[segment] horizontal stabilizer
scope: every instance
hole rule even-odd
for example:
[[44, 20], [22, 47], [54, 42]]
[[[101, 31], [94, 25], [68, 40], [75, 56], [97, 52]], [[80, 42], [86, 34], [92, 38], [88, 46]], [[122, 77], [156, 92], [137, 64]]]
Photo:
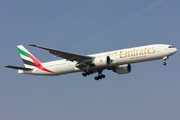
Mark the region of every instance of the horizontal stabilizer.
[[33, 69], [23, 67], [13, 66], [7, 65], [3, 67], [13, 68], [12, 69], [25, 70], [31, 70]]

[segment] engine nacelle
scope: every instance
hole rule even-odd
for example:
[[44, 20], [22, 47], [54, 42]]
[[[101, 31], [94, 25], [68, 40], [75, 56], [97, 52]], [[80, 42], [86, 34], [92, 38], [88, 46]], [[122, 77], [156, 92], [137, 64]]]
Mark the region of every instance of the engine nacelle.
[[102, 56], [104, 57], [99, 57], [95, 58], [93, 62], [92, 63], [96, 66], [101, 67], [106, 66], [111, 64], [111, 61], [109, 56]]
[[113, 70], [115, 72], [119, 74], [124, 74], [132, 72], [131, 71], [131, 65], [130, 64], [126, 64], [124, 65], [120, 65]]

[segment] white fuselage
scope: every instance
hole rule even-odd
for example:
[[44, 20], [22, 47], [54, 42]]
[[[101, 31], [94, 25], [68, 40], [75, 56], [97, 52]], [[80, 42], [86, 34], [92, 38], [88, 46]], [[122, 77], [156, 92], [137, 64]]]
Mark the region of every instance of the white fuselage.
[[[97, 67], [95, 66], [89, 69], [105, 69], [109, 67], [116, 67], [120, 65], [129, 64], [135, 63], [148, 61], [153, 60], [162, 59], [163, 57], [167, 57], [172, 55], [177, 52], [177, 49], [172, 47], [169, 46], [171, 45], [159, 44], [152, 44], [154, 45], [150, 45], [144, 46], [131, 48], [118, 50], [100, 53], [96, 54], [88, 55], [89, 56], [96, 57], [109, 56], [111, 60], [111, 63], [112, 64], [101, 67]], [[74, 62], [68, 61], [65, 59], [61, 60], [60, 60], [42, 63], [42, 66], [51, 71], [53, 71], [53, 73], [50, 73], [37, 68], [34, 69], [30, 71], [22, 70], [18, 70], [18, 73], [28, 74], [41, 75], [59, 75], [66, 74], [70, 73], [83, 71], [76, 67], [77, 62], [75, 60]]]

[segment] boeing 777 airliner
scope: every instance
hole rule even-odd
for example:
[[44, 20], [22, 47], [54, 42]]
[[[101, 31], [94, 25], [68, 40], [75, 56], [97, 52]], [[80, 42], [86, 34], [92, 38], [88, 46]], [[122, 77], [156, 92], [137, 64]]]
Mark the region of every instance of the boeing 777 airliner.
[[129, 64], [148, 61], [160, 59], [163, 59], [163, 65], [166, 65], [166, 61], [169, 57], [177, 52], [177, 49], [172, 46], [173, 45], [159, 44], [152, 44], [154, 45], [150, 45], [125, 49], [112, 51], [101, 53], [89, 55], [83, 55], [66, 52], [34, 45], [28, 45], [35, 47], [46, 50], [57, 57], [65, 58], [61, 60], [60, 60], [42, 63], [37, 59], [25, 48], [22, 45], [18, 45], [17, 47], [21, 57], [24, 63], [25, 67], [21, 67], [8, 65], [4, 66], [18, 70], [18, 73], [25, 74], [40, 75], [44, 75], [55, 76], [60, 75], [77, 72], [82, 72], [82, 76], [86, 76], [97, 72], [99, 74], [93, 79], [98, 80], [106, 77], [102, 73], [102, 71], [106, 69], [111, 70], [116, 73], [121, 74], [131, 73], [131, 65]]

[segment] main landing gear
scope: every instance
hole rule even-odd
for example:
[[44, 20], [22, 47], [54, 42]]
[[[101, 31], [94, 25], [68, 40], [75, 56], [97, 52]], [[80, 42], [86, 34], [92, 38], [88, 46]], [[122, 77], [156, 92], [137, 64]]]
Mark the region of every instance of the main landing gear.
[[105, 78], [105, 75], [102, 74], [102, 70], [98, 70], [97, 73], [98, 71], [98, 76], [94, 77], [95, 80], [99, 80], [100, 79]]
[[164, 60], [162, 64], [165, 66], [166, 64], [166, 62], [165, 62], [168, 58], [168, 56], [164, 57], [163, 56], [163, 60]]
[[[98, 76], [94, 77], [94, 79], [98, 81], [98, 80], [106, 77], [104, 76], [106, 75], [102, 74], [102, 70], [99, 70], [95, 72], [98, 72]], [[82, 72], [82, 76], [87, 77], [85, 76], [95, 73], [92, 71], [87, 71], [83, 73]]]
[[87, 71], [84, 73], [82, 73], [82, 76], [86, 76], [94, 73], [92, 72], [94, 71], [88, 71], [87, 73]]
[[102, 75], [99, 75], [93, 78], [96, 80], [100, 80], [99, 79], [105, 78], [105, 75], [101, 74]]

